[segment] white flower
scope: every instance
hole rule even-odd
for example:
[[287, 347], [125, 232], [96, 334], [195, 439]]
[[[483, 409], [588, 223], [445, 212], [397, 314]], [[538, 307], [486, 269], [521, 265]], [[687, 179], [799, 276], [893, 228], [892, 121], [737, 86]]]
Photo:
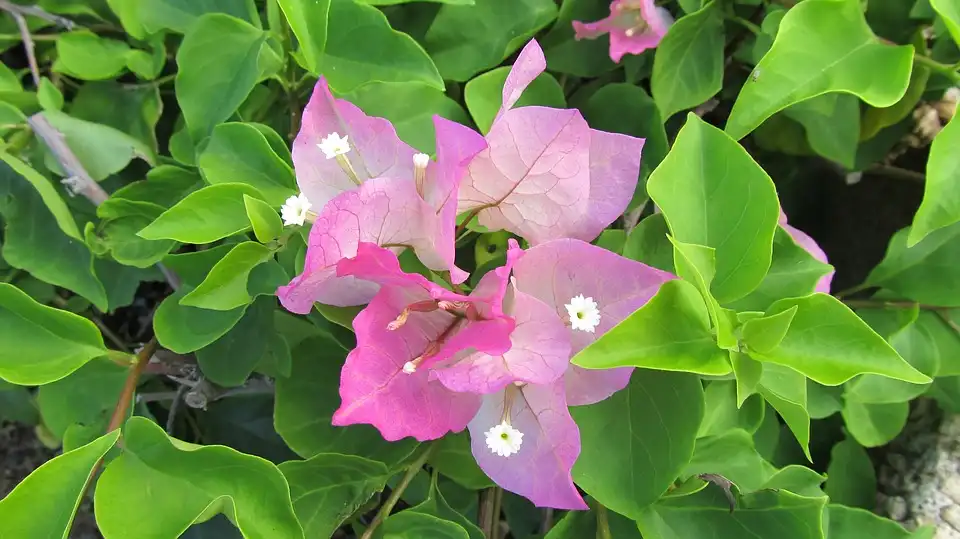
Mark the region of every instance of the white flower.
[[597, 303], [590, 297], [585, 297], [581, 294], [572, 298], [570, 302], [565, 305], [570, 319], [572, 329], [593, 333], [600, 322], [601, 316]]
[[505, 422], [501, 423], [491, 428], [485, 433], [487, 446], [493, 452], [500, 456], [507, 457], [518, 452], [522, 444], [523, 433], [522, 433]]
[[417, 368], [416, 364], [412, 361], [408, 361], [403, 365], [402, 370], [405, 374], [412, 374], [416, 372]]
[[420, 168], [425, 169], [428, 165], [430, 161], [430, 156], [426, 154], [422, 153], [418, 153], [413, 156], [413, 161], [416, 168]]
[[292, 225], [303, 226], [307, 218], [308, 211], [312, 206], [303, 193], [299, 193], [301, 194], [289, 197], [281, 208], [281, 216], [285, 225], [288, 226]]
[[322, 140], [318, 146], [323, 152], [328, 160], [349, 152], [350, 150], [350, 146], [348, 142], [348, 135], [341, 138], [337, 132], [333, 132]]

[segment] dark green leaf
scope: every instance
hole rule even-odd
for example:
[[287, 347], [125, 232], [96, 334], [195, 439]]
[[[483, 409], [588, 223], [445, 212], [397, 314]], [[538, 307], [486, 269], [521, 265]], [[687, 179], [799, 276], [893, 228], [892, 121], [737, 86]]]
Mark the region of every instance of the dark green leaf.
[[826, 486], [826, 491], [832, 502], [849, 506], [872, 510], [877, 504], [877, 480], [873, 464], [864, 448], [854, 440], [847, 439], [836, 444], [831, 450], [830, 461], [827, 471], [828, 480]]

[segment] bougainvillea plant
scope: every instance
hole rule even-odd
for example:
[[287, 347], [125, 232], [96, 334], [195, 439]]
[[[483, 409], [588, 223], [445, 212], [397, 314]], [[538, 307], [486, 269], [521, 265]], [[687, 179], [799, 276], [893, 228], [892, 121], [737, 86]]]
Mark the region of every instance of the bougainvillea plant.
[[941, 414], [960, 411], [960, 129], [953, 122], [960, 82], [960, 5], [950, 0], [180, 0], [0, 0], [0, 472], [0, 538], [223, 538], [689, 539], [918, 539], [934, 537], [934, 528], [890, 511], [875, 471], [919, 402], [933, 401]]

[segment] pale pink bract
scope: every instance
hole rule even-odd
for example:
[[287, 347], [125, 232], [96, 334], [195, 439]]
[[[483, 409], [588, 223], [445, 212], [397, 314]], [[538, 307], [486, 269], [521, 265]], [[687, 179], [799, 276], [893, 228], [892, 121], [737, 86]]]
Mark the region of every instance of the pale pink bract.
[[[828, 265], [829, 262], [826, 254], [813, 238], [804, 232], [788, 224], [786, 215], [781, 208], [779, 220], [779, 225], [792, 237], [795, 242], [817, 260]], [[818, 280], [814, 291], [829, 294], [831, 285], [835, 270], [832, 270]]]
[[613, 0], [610, 5], [610, 16], [598, 21], [588, 23], [572, 21], [576, 39], [594, 39], [609, 33], [610, 45], [609, 55], [614, 62], [619, 63], [625, 54], [639, 54], [648, 49], [657, 47], [672, 22], [672, 18], [667, 10], [655, 6], [654, 0]]
[[460, 189], [458, 213], [476, 212], [481, 225], [493, 230], [505, 229], [521, 236], [534, 245], [565, 236], [590, 241], [624, 212], [634, 193], [639, 176], [643, 139], [591, 129], [578, 110], [532, 106], [512, 109], [522, 92], [547, 67], [543, 53], [535, 40], [524, 46], [505, 83], [502, 94], [502, 106], [486, 137], [488, 146], [471, 161]]

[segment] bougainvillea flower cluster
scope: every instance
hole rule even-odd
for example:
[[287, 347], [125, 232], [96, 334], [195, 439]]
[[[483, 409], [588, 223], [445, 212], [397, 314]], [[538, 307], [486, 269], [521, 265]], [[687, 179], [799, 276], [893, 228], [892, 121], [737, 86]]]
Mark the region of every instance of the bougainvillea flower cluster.
[[[292, 198], [282, 212], [288, 225], [312, 221], [303, 273], [277, 292], [285, 308], [297, 313], [309, 313], [315, 302], [339, 306], [366, 305], [353, 321], [357, 342], [341, 370], [340, 405], [331, 419], [335, 425], [370, 424], [390, 441], [411, 437], [424, 442], [469, 429], [473, 456], [486, 474], [500, 486], [547, 508], [588, 509], [570, 474], [580, 451], [580, 432], [567, 407], [602, 401], [628, 385], [633, 369], [587, 370], [571, 365], [570, 358], [651, 299], [673, 275], [588, 243], [624, 212], [637, 187], [643, 139], [591, 129], [577, 110], [514, 106], [525, 88], [545, 69], [544, 55], [535, 41], [524, 47], [504, 85], [502, 106], [486, 138], [454, 122], [435, 117], [436, 160], [402, 143], [388, 120], [369, 117], [349, 102], [334, 98], [321, 78], [306, 109], [293, 152], [301, 195]], [[485, 273], [468, 293], [462, 290], [468, 275], [453, 264], [458, 214], [493, 230], [508, 230], [531, 245], [525, 250], [512, 238], [502, 265]], [[408, 247], [440, 280], [402, 270], [397, 254]], [[788, 228], [800, 244], [808, 237]]]
[[576, 39], [595, 39], [604, 35], [609, 35], [610, 45], [610, 58], [618, 64], [625, 54], [639, 54], [648, 49], [656, 48], [674, 20], [667, 9], [655, 6], [654, 0], [614, 0], [610, 5], [610, 15], [602, 20], [588, 23], [572, 21]]

